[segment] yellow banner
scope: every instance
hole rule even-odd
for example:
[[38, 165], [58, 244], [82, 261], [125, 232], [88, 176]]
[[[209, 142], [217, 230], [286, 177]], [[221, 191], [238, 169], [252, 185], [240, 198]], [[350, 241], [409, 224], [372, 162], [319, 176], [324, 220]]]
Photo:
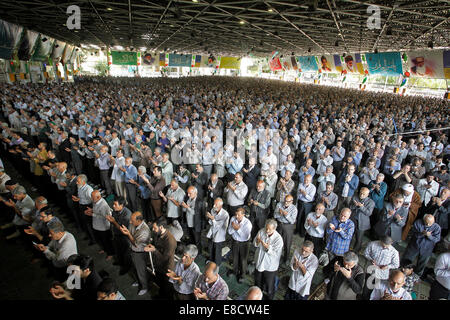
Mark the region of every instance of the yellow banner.
[[231, 57], [221, 57], [220, 67], [218, 68], [231, 69], [240, 69], [241, 58]]

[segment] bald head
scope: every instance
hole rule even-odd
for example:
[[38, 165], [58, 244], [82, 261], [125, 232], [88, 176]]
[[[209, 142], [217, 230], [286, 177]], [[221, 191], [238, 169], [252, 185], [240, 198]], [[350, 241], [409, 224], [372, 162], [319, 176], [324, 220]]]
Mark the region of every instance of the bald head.
[[433, 215], [429, 214], [425, 214], [423, 219], [424, 223], [427, 227], [432, 226], [435, 221], [435, 219]]
[[93, 202], [97, 202], [98, 201], [102, 198], [101, 194], [99, 190], [95, 190], [91, 193], [91, 197], [93, 201]]
[[263, 294], [260, 288], [256, 286], [253, 286], [248, 289], [245, 300], [262, 300], [263, 296]]

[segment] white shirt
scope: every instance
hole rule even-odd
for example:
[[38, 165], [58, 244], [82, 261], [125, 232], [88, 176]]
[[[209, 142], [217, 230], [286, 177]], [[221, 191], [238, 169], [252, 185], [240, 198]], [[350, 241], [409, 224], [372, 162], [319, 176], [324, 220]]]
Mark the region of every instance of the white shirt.
[[[291, 267], [292, 273], [290, 278], [288, 287], [302, 296], [309, 295], [310, 291], [311, 283], [314, 275], [319, 265], [317, 257], [312, 253], [304, 259], [301, 255], [296, 249], [291, 260]], [[295, 261], [294, 258], [295, 257], [305, 265], [306, 271], [304, 275], [299, 267], [296, 271], [293, 266]]]
[[437, 197], [440, 186], [439, 183], [433, 180], [430, 184], [431, 184], [431, 188], [426, 188], [425, 186], [429, 184], [426, 179], [420, 179], [418, 184], [417, 187], [417, 191], [422, 199], [425, 206], [428, 204], [432, 197]]
[[227, 192], [227, 201], [228, 205], [233, 206], [240, 206], [244, 204], [245, 196], [247, 195], [248, 189], [247, 185], [242, 181], [241, 182], [241, 183], [237, 185], [233, 180], [231, 183], [233, 187], [237, 187], [234, 191], [228, 188], [229, 187], [225, 188], [225, 192]]
[[[280, 234], [276, 230], [269, 238], [264, 228], [259, 231], [257, 235], [253, 241], [254, 246], [257, 248], [255, 254], [255, 263], [257, 272], [270, 271], [277, 271], [279, 267], [279, 261], [282, 253], [283, 245], [283, 240]], [[262, 241], [269, 244], [268, 249], [265, 248], [261, 243], [257, 244], [257, 239], [259, 235]]]
[[228, 225], [229, 219], [229, 215], [227, 211], [222, 208], [218, 213], [214, 208], [211, 211], [211, 213], [214, 217], [214, 219], [208, 219], [208, 222], [211, 226], [207, 234], [207, 238], [212, 240], [216, 243], [225, 241], [226, 233]]
[[[305, 225], [304, 226], [306, 231], [310, 236], [318, 238], [323, 238], [325, 231], [326, 226], [328, 221], [326, 217], [322, 214], [321, 214], [319, 218], [316, 217], [316, 213], [314, 212], [310, 212], [307, 216], [305, 221]], [[308, 224], [308, 219], [311, 219], [314, 223], [318, 222], [318, 226], [316, 227], [312, 226]]]
[[[235, 241], [241, 242], [245, 242], [249, 240], [251, 235], [252, 225], [249, 219], [244, 216], [241, 222], [238, 222], [237, 217], [233, 216], [230, 221], [230, 223], [228, 227], [228, 234], [230, 234]], [[234, 229], [232, 225], [233, 222], [239, 224], [240, 228], [237, 230]]]
[[111, 178], [111, 179], [116, 181], [117, 182], [124, 182], [125, 178], [125, 174], [120, 170], [118, 169], [125, 167], [125, 159], [123, 156], [119, 158], [116, 158], [112, 173]]
[[110, 223], [106, 218], [107, 215], [111, 215], [111, 209], [108, 204], [104, 198], [102, 198], [93, 204], [93, 212], [92, 221], [93, 229], [99, 231], [106, 231], [110, 229]]
[[450, 252], [446, 252], [439, 255], [437, 258], [434, 269], [434, 272], [436, 276], [436, 280], [443, 286], [449, 290], [450, 290]]
[[380, 287], [373, 290], [371, 296], [370, 295], [370, 300], [379, 300], [387, 293], [396, 298], [400, 298], [403, 300], [412, 300], [411, 294], [407, 292], [403, 287], [399, 289], [396, 293], [393, 292], [389, 285], [387, 281], [383, 281], [380, 283]]

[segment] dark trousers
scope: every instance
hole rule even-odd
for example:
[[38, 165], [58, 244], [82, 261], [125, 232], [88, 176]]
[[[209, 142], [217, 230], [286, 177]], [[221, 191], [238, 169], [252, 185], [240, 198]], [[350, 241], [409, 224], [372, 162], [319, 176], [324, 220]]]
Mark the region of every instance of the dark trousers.
[[139, 201], [140, 199], [142, 213], [144, 217], [144, 220], [148, 222], [149, 221], [155, 221], [155, 217], [153, 212], [151, 208], [150, 199], [144, 199], [140, 197], [139, 196]]
[[84, 230], [87, 234], [90, 240], [90, 241], [95, 243], [96, 241], [92, 226], [92, 218], [91, 216], [87, 216], [84, 212], [89, 206], [80, 204], [79, 207], [79, 211], [80, 221], [82, 222], [82, 226]]
[[72, 218], [75, 222], [77, 230], [80, 231], [82, 230], [82, 222], [81, 222], [79, 214], [77, 213], [78, 211], [78, 203], [73, 201], [71, 198], [71, 196], [67, 196], [66, 199], [66, 203], [72, 216]]
[[314, 237], [308, 234], [305, 235], [305, 240], [309, 240], [309, 241], [313, 242], [314, 246], [314, 250], [313, 252], [317, 257], [322, 253], [324, 245], [324, 238]]
[[201, 234], [201, 232], [197, 232], [193, 229], [195, 228], [188, 228], [189, 232], [189, 235], [191, 244], [195, 244], [198, 249], [198, 254], [202, 254]]
[[289, 260], [290, 254], [290, 250], [293, 236], [295, 228], [295, 224], [291, 224], [278, 222], [278, 231], [282, 237], [283, 241], [283, 262], [285, 262]]
[[353, 247], [353, 251], [357, 253], [358, 253], [361, 248], [364, 234], [365, 232], [365, 230], [360, 230], [357, 228], [355, 228], [355, 233], [354, 231], [355, 237], [355, 242]]
[[130, 251], [129, 242], [128, 238], [127, 238], [122, 235], [114, 235], [114, 239], [113, 239], [112, 243], [116, 256], [117, 262], [120, 266], [124, 268], [129, 269], [130, 265]]
[[176, 292], [175, 292], [173, 296], [174, 296], [174, 300], [185, 301], [190, 300], [194, 300], [196, 299], [194, 294], [183, 294]]
[[247, 265], [248, 255], [249, 243], [248, 241], [242, 242], [237, 241], [233, 239], [232, 243], [233, 261], [233, 271], [236, 276], [240, 275], [241, 277], [245, 275], [247, 271]]
[[155, 219], [157, 219], [162, 216], [162, 199], [150, 199], [152, 208], [155, 216]]
[[127, 202], [132, 212], [134, 212], [138, 210], [137, 197], [137, 193], [136, 186], [130, 183], [125, 183], [125, 186], [127, 194]]
[[275, 293], [275, 277], [277, 273], [277, 271], [266, 271], [260, 272], [256, 270], [254, 271], [255, 275], [255, 285], [262, 289], [265, 288], [268, 294], [269, 299], [272, 301]]
[[111, 181], [110, 179], [109, 170], [100, 170], [100, 178], [102, 187], [106, 190], [107, 195], [111, 195], [112, 193]]
[[450, 300], [450, 290], [449, 290], [442, 285], [436, 280], [432, 283], [429, 298], [429, 300], [439, 300], [443, 299]]
[[415, 269], [414, 267], [414, 271], [417, 275], [422, 276], [424, 270], [431, 256], [431, 252], [430, 255], [421, 255], [417, 249], [408, 246], [405, 251], [402, 259], [404, 264], [413, 263], [417, 257], [417, 263]]
[[255, 214], [257, 213], [252, 212], [250, 216], [250, 220], [253, 227], [252, 228], [252, 239], [256, 236], [259, 230], [265, 227], [265, 223], [267, 219], [267, 212], [263, 214], [264, 213]]
[[97, 230], [93, 230], [96, 238], [98, 242], [104, 251], [106, 252], [107, 256], [111, 256], [113, 254], [113, 250], [111, 240], [111, 232], [110, 230], [102, 231]]
[[230, 216], [233, 216], [238, 208], [239, 208], [243, 206], [230, 206], [229, 204], [228, 208], [228, 212]]
[[147, 264], [149, 260], [149, 254], [146, 252], [137, 252], [131, 251], [131, 256], [134, 268], [133, 270], [133, 274], [136, 280], [139, 282], [141, 290], [146, 289], [148, 289], [148, 283]]
[[314, 203], [310, 202], [304, 202], [299, 200], [297, 206], [298, 211], [296, 225], [296, 232], [302, 237], [304, 237], [306, 232], [305, 227], [304, 229], [305, 217], [312, 211]]
[[209, 242], [209, 257], [211, 261], [215, 262], [218, 266], [221, 264], [222, 260], [222, 249], [224, 242], [215, 242], [211, 239], [207, 242]]
[[284, 299], [287, 300], [307, 300], [309, 296], [310, 295], [301, 296], [300, 294], [293, 290], [289, 288], [287, 288], [286, 293]]
[[155, 281], [156, 283], [160, 288], [159, 292], [160, 298], [166, 299], [170, 299], [173, 293], [173, 287], [171, 283], [169, 282], [168, 278], [165, 273], [157, 272], [156, 271], [155, 277]]

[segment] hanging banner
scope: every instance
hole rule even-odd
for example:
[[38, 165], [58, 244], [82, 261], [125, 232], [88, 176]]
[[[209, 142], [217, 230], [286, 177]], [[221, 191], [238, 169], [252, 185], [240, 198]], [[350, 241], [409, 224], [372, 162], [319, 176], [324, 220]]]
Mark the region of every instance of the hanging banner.
[[342, 68], [338, 68], [338, 66], [336, 57], [336, 55], [334, 59], [336, 67], [336, 70], [341, 72], [345, 70], [348, 73], [355, 73], [364, 74], [364, 69], [362, 63], [361, 56], [358, 52], [354, 54], [347, 54], [343, 57], [341, 58], [338, 56], [341, 60], [339, 64]]
[[42, 35], [41, 35], [38, 40], [33, 54], [31, 58], [32, 61], [43, 61], [41, 62], [47, 61], [50, 55], [53, 48], [53, 45], [55, 40], [49, 37]]
[[112, 63], [112, 64], [119, 65], [137, 65], [137, 52], [116, 51], [111, 51]]
[[213, 55], [208, 55], [210, 56], [202, 56], [201, 61], [201, 67], [217, 68], [215, 67], [218, 66], [219, 63], [218, 58]]
[[368, 67], [369, 74], [375, 74], [387, 76], [398, 76], [403, 74], [402, 66], [402, 62], [400, 52], [387, 52], [383, 53], [367, 53], [365, 54]]
[[74, 46], [67, 44], [63, 53], [61, 57], [61, 62], [62, 64], [69, 63], [71, 57], [74, 49]]
[[23, 34], [23, 39], [21, 43], [20, 47], [18, 51], [18, 56], [19, 60], [23, 60], [27, 61], [31, 59], [36, 42], [39, 36], [39, 33], [30, 30], [26, 30]]
[[408, 69], [413, 77], [440, 78], [444, 78], [444, 70], [443, 55], [443, 51], [439, 50], [433, 51], [412, 51], [407, 53], [408, 57]]
[[67, 43], [57, 40], [56, 41], [51, 54], [51, 58], [55, 61], [57, 61], [61, 58]]
[[163, 66], [161, 67], [165, 66], [165, 56], [167, 56], [163, 53], [160, 53], [159, 56], [159, 65], [160, 67]]
[[17, 47], [21, 39], [22, 34], [23, 30], [23, 27], [1, 20], [0, 21], [0, 58], [8, 60], [12, 58], [14, 49]]
[[[331, 55], [324, 55], [316, 57], [318, 61], [319, 70], [323, 73], [337, 72], [341, 72], [343, 70], [342, 69], [339, 71], [336, 70], [335, 61], [334, 57]], [[337, 56], [338, 58], [340, 57], [338, 56]], [[340, 58], [339, 61], [340, 63]]]
[[155, 53], [145, 52], [146, 53], [142, 53], [142, 65], [145, 66], [158, 66], [159, 64], [159, 54]]
[[191, 65], [191, 63], [192, 55], [180, 54], [169, 54], [169, 66], [172, 67], [190, 67]]
[[230, 57], [221, 57], [220, 66], [219, 66], [220, 68], [229, 69], [240, 69], [241, 59], [242, 58]]
[[269, 65], [271, 70], [274, 71], [282, 70], [282, 67], [280, 59], [278, 57], [274, 57], [276, 58], [269, 60]]
[[195, 59], [194, 64], [193, 66], [199, 68], [197, 67], [201, 67], [201, 63], [202, 57], [201, 55], [195, 55]]
[[297, 59], [300, 65], [300, 69], [304, 72], [317, 72], [318, 70], [318, 66], [316, 60], [314, 56], [298, 56]]
[[339, 73], [341, 73], [343, 71], [343, 67], [341, 61], [341, 56], [337, 55], [333, 55], [333, 59], [335, 66], [336, 71]]
[[450, 50], [447, 50], [443, 52], [443, 58], [444, 70], [444, 74], [446, 79], [450, 79]]

